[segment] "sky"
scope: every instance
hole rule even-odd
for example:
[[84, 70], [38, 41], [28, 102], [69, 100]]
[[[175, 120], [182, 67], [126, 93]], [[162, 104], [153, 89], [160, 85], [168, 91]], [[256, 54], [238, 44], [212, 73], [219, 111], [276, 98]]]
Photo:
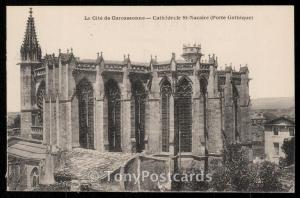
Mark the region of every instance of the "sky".
[[[45, 6], [32, 6], [38, 40], [41, 46], [43, 55], [55, 53], [57, 56], [59, 48], [64, 52], [72, 47], [74, 55], [84, 59], [95, 59], [98, 52], [102, 51], [105, 60], [123, 60], [123, 54], [130, 54], [131, 61], [150, 62], [150, 55], [157, 56], [158, 61], [170, 60], [172, 52], [176, 53], [176, 58], [180, 59], [183, 44], [201, 44], [203, 55], [216, 54], [220, 68], [224, 69], [225, 64], [234, 66], [237, 71], [241, 63], [242, 67], [247, 64], [250, 72], [250, 98], [279, 97], [294, 97], [294, 10], [292, 6], [174, 6], [153, 6], [149, 7], [143, 6], [128, 7], [74, 6], [69, 7]], [[16, 64], [20, 61], [20, 49], [24, 36], [29, 10], [29, 6], [7, 6], [7, 15], [7, 112], [20, 111], [20, 66]], [[147, 20], [143, 21], [133, 20], [127, 21], [121, 20], [117, 21], [113, 20], [106, 21], [102, 20], [84, 20], [85, 17], [100, 16], [143, 16], [147, 17], [160, 16], [230, 16], [253, 16], [253, 20]]]

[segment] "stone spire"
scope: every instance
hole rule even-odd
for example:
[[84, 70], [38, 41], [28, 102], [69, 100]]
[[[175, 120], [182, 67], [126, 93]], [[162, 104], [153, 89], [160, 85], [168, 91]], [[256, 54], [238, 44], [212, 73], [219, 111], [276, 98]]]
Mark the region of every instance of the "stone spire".
[[21, 48], [20, 53], [21, 51], [21, 60], [24, 61], [40, 61], [41, 59], [41, 49], [37, 39], [34, 22], [34, 18], [32, 16], [32, 8], [30, 8], [28, 20], [27, 21], [26, 30], [23, 42]]

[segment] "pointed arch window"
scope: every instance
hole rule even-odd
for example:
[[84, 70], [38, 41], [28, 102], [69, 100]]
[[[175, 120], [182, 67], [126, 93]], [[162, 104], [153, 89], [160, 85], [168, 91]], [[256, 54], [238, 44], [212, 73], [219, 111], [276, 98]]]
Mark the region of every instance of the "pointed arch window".
[[105, 86], [105, 91], [108, 102], [108, 131], [109, 151], [121, 151], [121, 122], [121, 114], [120, 116], [121, 106], [120, 100], [121, 98], [120, 91], [117, 84], [118, 83], [113, 80], [108, 80]]
[[30, 176], [31, 178], [31, 187], [33, 188], [37, 188], [39, 184], [39, 172], [37, 168], [35, 166], [31, 172]]
[[177, 84], [176, 89], [175, 111], [175, 116], [174, 114], [175, 122], [175, 130], [176, 134], [175, 137], [175, 143], [176, 141], [175, 148], [176, 150], [182, 152], [191, 152], [192, 150], [192, 87], [190, 82], [187, 78], [183, 77]]
[[239, 96], [237, 88], [233, 85], [233, 111], [234, 127], [235, 141], [241, 140], [239, 139], [241, 138], [238, 130], [238, 104]]
[[94, 149], [94, 103], [93, 92], [93, 88], [91, 84], [88, 80], [84, 78], [80, 82], [77, 86], [77, 93], [79, 108], [79, 142], [81, 147], [84, 148], [90, 149]]
[[164, 80], [162, 83], [161, 88], [161, 110], [162, 128], [162, 151], [165, 152], [169, 152], [169, 140], [170, 116], [170, 97], [172, 92], [170, 83], [168, 80]]
[[136, 144], [136, 152], [142, 152], [145, 148], [145, 109], [146, 93], [145, 89], [141, 81], [134, 81], [132, 85], [133, 106], [132, 105], [134, 115], [133, 115], [135, 130], [134, 132]]
[[41, 126], [43, 125], [43, 100], [45, 96], [45, 83], [46, 82], [42, 81], [37, 91], [36, 102], [38, 109], [38, 125]]
[[[203, 119], [201, 121], [204, 125], [204, 129], [205, 145], [206, 143], [208, 138], [207, 121], [207, 80], [203, 77], [201, 78], [200, 79], [200, 99], [201, 111], [203, 111]], [[208, 150], [207, 149], [207, 145], [205, 151], [207, 155]]]

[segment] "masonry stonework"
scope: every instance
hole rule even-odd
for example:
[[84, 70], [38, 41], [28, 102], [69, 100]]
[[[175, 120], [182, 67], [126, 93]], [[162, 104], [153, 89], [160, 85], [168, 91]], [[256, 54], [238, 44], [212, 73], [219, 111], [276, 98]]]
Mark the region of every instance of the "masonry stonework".
[[[123, 61], [107, 60], [101, 51], [94, 59], [81, 59], [71, 50], [64, 53], [59, 50], [58, 54], [47, 54], [41, 57], [41, 49], [35, 33], [34, 19], [31, 14], [28, 19], [24, 42], [21, 47], [21, 123], [21, 136], [32, 139], [32, 127], [41, 127], [41, 134], [44, 144], [56, 147], [61, 150], [71, 150], [76, 147], [80, 147], [97, 150], [101, 152], [140, 152], [144, 150], [149, 153], [171, 153], [175, 151], [201, 156], [209, 154], [221, 155], [225, 143], [246, 142], [250, 140], [249, 127], [249, 106], [250, 105], [248, 67], [242, 67], [237, 71], [226, 65], [225, 70], [220, 70], [217, 57], [213, 55], [205, 58], [200, 45], [184, 45], [182, 59], [177, 58], [173, 52], [170, 59], [165, 61], [158, 61], [157, 57], [151, 58], [149, 62], [136, 62], [131, 60], [129, 55], [124, 55]], [[44, 83], [42, 103], [38, 106], [37, 91]], [[42, 119], [38, 126], [33, 122], [34, 116], [32, 112], [40, 112]], [[170, 91], [167, 99], [162, 104], [162, 92], [164, 88]], [[106, 82], [112, 82], [117, 86], [116, 90], [106, 86]]]

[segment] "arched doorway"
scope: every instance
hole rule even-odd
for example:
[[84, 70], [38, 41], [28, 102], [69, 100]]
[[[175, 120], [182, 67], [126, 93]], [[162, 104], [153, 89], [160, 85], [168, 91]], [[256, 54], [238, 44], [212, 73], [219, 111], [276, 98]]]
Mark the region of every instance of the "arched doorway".
[[182, 77], [179, 81], [176, 86], [175, 109], [175, 116], [174, 114], [175, 122], [175, 149], [176, 153], [180, 151], [181, 152], [191, 152], [192, 150], [192, 87], [190, 82], [186, 77]]
[[39, 172], [37, 167], [34, 167], [31, 172], [30, 176], [31, 188], [35, 188], [38, 187], [39, 183]]
[[105, 85], [105, 91], [107, 99], [108, 111], [108, 133], [109, 151], [116, 151], [120, 152], [121, 150], [121, 127], [120, 129], [121, 123], [121, 115], [120, 113], [121, 109], [121, 105], [120, 101], [121, 97], [117, 82], [113, 80], [108, 80]]
[[43, 100], [45, 96], [45, 83], [46, 82], [42, 81], [37, 91], [36, 98], [36, 102], [38, 109], [38, 121], [37, 126], [42, 126], [43, 124]]
[[170, 97], [172, 92], [171, 87], [171, 83], [166, 79], [164, 79], [161, 84], [161, 107], [162, 133], [162, 152], [169, 152], [169, 133], [170, 121]]
[[93, 88], [91, 83], [85, 78], [78, 83], [77, 88], [77, 93], [79, 108], [79, 139], [80, 147], [90, 149], [94, 149], [94, 105]]
[[136, 152], [142, 152], [145, 148], [145, 140], [144, 142], [145, 136], [145, 108], [146, 92], [142, 82], [137, 80], [138, 81], [133, 82], [132, 86], [132, 90], [134, 114], [135, 135], [136, 147]]

